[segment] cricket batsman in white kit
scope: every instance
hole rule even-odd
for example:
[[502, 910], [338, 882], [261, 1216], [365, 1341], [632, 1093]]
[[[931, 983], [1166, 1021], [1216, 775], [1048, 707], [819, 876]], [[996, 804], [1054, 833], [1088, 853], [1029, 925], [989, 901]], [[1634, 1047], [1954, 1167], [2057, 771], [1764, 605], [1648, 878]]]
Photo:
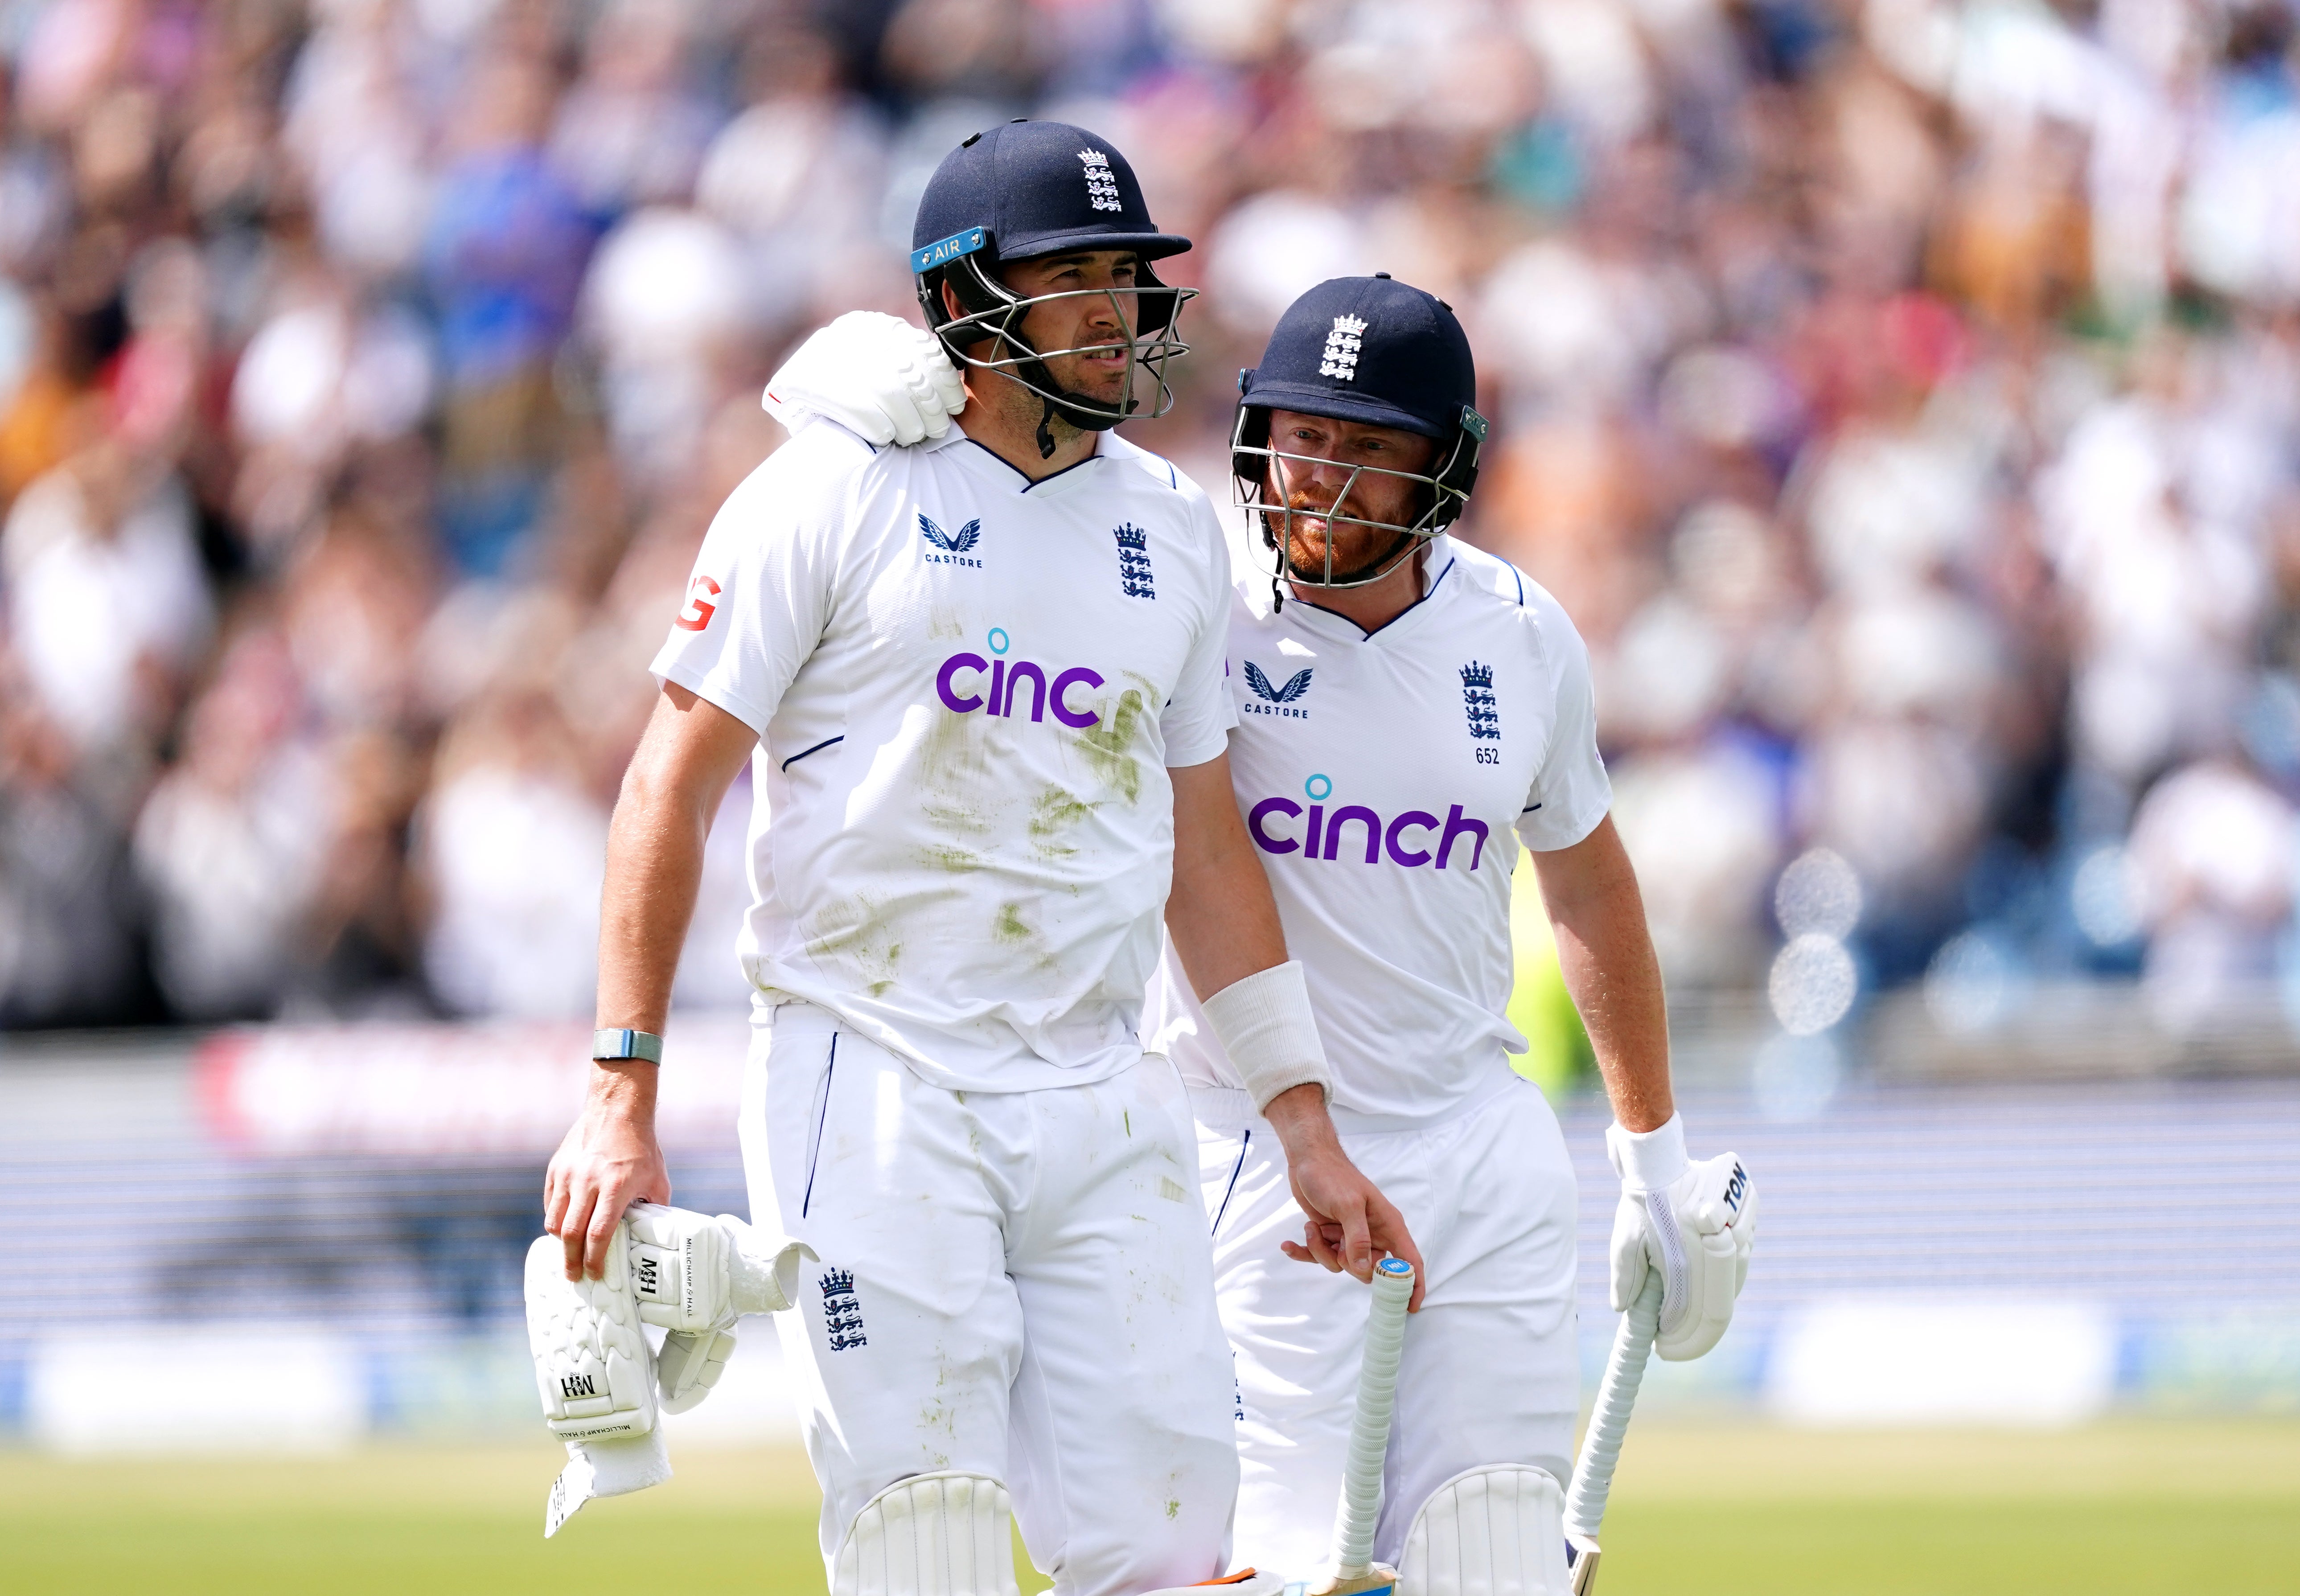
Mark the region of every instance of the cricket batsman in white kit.
[[[1532, 850], [1567, 981], [1587, 1025], [1616, 1117], [1607, 1150], [1623, 1185], [1612, 1251], [1612, 1304], [1625, 1309], [1656, 1270], [1664, 1285], [1656, 1348], [1664, 1359], [1698, 1357], [1726, 1330], [1754, 1240], [1756, 1198], [1732, 1155], [1693, 1163], [1672, 1101], [1662, 985], [1634, 874], [1611, 819], [1586, 647], [1556, 600], [1510, 564], [1446, 536], [1471, 495], [1484, 437], [1469, 342], [1447, 305], [1386, 275], [1321, 283], [1287, 311], [1257, 368], [1241, 375], [1232, 470], [1271, 569], [1234, 592], [1225, 676], [1238, 715], [1229, 742], [1237, 805], [1264, 864], [1332, 1060], [1332, 1117], [1352, 1160], [1396, 1203], [1425, 1256], [1424, 1294], [1405, 1333], [1373, 1554], [1398, 1569], [1403, 1596], [1563, 1596], [1569, 1588], [1562, 1506], [1579, 1393], [1575, 1332], [1575, 1182], [1556, 1117], [1512, 1068], [1510, 887], [1519, 843]], [[1369, 1297], [1338, 1272], [1340, 1234], [1294, 1200], [1288, 1152], [1189, 979], [1188, 949], [1171, 944], [1154, 988], [1145, 1034], [1180, 1068], [1196, 1118], [1222, 1320], [1237, 1355], [1241, 1479], [1235, 1559], [1314, 1581], [1327, 1573]], [[884, 372], [833, 371], [819, 348], [810, 403], [924, 431], [937, 418], [911, 410]]]
[[809, 423], [731, 495], [706, 536], [680, 616], [654, 666], [663, 692], [624, 784], [610, 842], [598, 1000], [603, 1042], [589, 1103], [550, 1168], [546, 1213], [571, 1282], [604, 1277], [670, 1190], [651, 1121], [660, 1033], [711, 816], [746, 758], [757, 775], [743, 960], [760, 996], [740, 1125], [754, 1221], [809, 1251], [779, 1326], [807, 1403], [806, 1442], [825, 1494], [821, 1545], [835, 1596], [991, 1596], [1012, 1590], [1008, 1500], [1034, 1559], [1066, 1596], [1129, 1596], [1223, 1573], [1237, 1476], [1230, 1352], [1218, 1320], [1187, 1099], [1173, 1067], [1139, 1042], [1145, 988], [1159, 962], [1161, 919], [1299, 1188], [1362, 1279], [1379, 1251], [1415, 1256], [1396, 1213], [1345, 1158], [1326, 1111], [1329, 1078], [1304, 987], [1232, 794], [1223, 652], [1230, 601], [1221, 526], [1203, 494], [1108, 428], [1162, 408], [1182, 292], [1158, 283], [1152, 262], [1189, 245], [1154, 228], [1130, 168], [1107, 143], [1074, 126], [1021, 122], [969, 138], [937, 171], [919, 208], [912, 262], [929, 322], [968, 373], [956, 425], [932, 445], [880, 449], [832, 423]]

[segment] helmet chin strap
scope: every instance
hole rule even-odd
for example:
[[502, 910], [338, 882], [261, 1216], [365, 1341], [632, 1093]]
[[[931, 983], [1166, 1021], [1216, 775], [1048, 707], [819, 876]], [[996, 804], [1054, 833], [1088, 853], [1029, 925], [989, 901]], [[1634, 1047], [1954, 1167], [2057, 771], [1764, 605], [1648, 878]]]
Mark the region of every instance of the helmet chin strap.
[[[1100, 431], [1114, 428], [1122, 420], [1089, 396], [1060, 387], [1042, 361], [1033, 361], [1018, 369], [1018, 377], [1042, 390], [1042, 414], [1034, 436], [1042, 459], [1050, 458], [1057, 446], [1050, 427], [1056, 415], [1080, 431]], [[1132, 408], [1130, 382], [1126, 403]]]
[[[1030, 361], [1030, 366], [1023, 369], [1023, 375], [1046, 390], [1054, 398], [1042, 398], [1045, 407], [1038, 417], [1038, 459], [1044, 460], [1054, 454], [1054, 419], [1057, 416], [1083, 432], [1108, 432], [1126, 417], [1110, 413], [1113, 408], [1088, 394], [1077, 394], [1055, 381], [1045, 361]], [[1134, 410], [1134, 387], [1127, 383], [1127, 410]], [[1033, 367], [1038, 375], [1029, 375]]]

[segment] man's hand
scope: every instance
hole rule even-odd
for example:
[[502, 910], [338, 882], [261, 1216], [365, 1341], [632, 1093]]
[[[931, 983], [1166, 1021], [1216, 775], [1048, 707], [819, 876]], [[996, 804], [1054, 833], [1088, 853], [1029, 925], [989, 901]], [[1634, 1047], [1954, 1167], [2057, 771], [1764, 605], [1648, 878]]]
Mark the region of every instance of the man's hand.
[[896, 316], [869, 311], [844, 314], [810, 336], [771, 378], [763, 396], [766, 410], [790, 428], [806, 414], [824, 415], [878, 445], [909, 445], [943, 436], [967, 400], [962, 380], [938, 339]]
[[566, 1279], [602, 1279], [617, 1224], [629, 1204], [642, 1201], [669, 1204], [672, 1188], [654, 1127], [657, 1065], [640, 1061], [596, 1062], [585, 1109], [550, 1161], [546, 1182], [546, 1229], [563, 1243]]
[[1651, 1133], [1631, 1133], [1617, 1123], [1607, 1132], [1608, 1156], [1624, 1182], [1611, 1247], [1611, 1301], [1616, 1311], [1624, 1311], [1643, 1289], [1649, 1271], [1661, 1274], [1664, 1290], [1654, 1350], [1665, 1360], [1680, 1361], [1699, 1357], [1715, 1345], [1728, 1328], [1748, 1266], [1757, 1225], [1757, 1198], [1745, 1168], [1731, 1152], [1696, 1164], [1685, 1155], [1682, 1122], [1675, 1117]]
[[1318, 1086], [1308, 1084], [1274, 1097], [1264, 1112], [1285, 1148], [1292, 1192], [1306, 1218], [1304, 1243], [1282, 1243], [1280, 1247], [1293, 1260], [1319, 1263], [1331, 1272], [1345, 1272], [1369, 1284], [1377, 1257], [1399, 1256], [1413, 1266], [1416, 1284], [1408, 1311], [1418, 1310], [1427, 1286], [1424, 1263], [1399, 1211], [1351, 1161], [1340, 1144]]

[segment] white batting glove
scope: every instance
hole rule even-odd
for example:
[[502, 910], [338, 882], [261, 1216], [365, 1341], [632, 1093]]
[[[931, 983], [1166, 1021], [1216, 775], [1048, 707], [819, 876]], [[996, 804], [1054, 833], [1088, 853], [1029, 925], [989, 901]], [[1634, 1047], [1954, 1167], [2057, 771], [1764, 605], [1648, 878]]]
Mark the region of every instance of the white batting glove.
[[654, 1370], [663, 1410], [681, 1413], [698, 1404], [717, 1383], [737, 1343], [734, 1325], [740, 1315], [782, 1311], [796, 1301], [802, 1260], [815, 1257], [804, 1244], [762, 1233], [730, 1215], [711, 1216], [662, 1205], [640, 1202], [627, 1210], [630, 1283], [638, 1319], [668, 1329]]
[[524, 1291], [531, 1348], [546, 1425], [565, 1440], [584, 1440], [641, 1435], [654, 1430], [656, 1416], [652, 1361], [629, 1281], [628, 1228], [620, 1223], [610, 1243], [604, 1276], [600, 1281], [564, 1279], [564, 1251], [552, 1236], [538, 1237], [529, 1249], [524, 1272]]
[[899, 318], [880, 312], [855, 312], [841, 315], [810, 336], [771, 378], [763, 395], [764, 409], [789, 428], [809, 414], [829, 418], [876, 445], [911, 445], [944, 436], [966, 398], [962, 379], [938, 339]]
[[619, 1222], [609, 1249], [604, 1278], [566, 1281], [563, 1246], [551, 1235], [539, 1236], [529, 1249], [523, 1275], [530, 1343], [546, 1425], [565, 1442], [570, 1459], [547, 1498], [544, 1533], [549, 1538], [588, 1500], [642, 1490], [671, 1477], [670, 1459], [660, 1431], [651, 1358], [630, 1282], [629, 1226]]
[[1746, 1276], [1756, 1228], [1757, 1201], [1752, 1184], [1736, 1155], [1729, 1153], [1696, 1164], [1686, 1154], [1682, 1121], [1674, 1116], [1654, 1132], [1630, 1133], [1616, 1123], [1607, 1132], [1608, 1158], [1624, 1183], [1611, 1246], [1611, 1301], [1615, 1311], [1626, 1311], [1642, 1289], [1649, 1268], [1661, 1271], [1664, 1292], [1654, 1350], [1665, 1360], [1680, 1361], [1697, 1358], [1713, 1347], [1724, 1334]]

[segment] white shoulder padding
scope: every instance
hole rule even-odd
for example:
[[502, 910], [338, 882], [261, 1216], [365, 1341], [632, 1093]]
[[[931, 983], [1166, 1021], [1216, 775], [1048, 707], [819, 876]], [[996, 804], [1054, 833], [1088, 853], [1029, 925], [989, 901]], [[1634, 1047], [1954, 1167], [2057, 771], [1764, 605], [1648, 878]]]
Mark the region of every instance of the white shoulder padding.
[[1019, 1596], [1013, 1564], [1010, 1499], [1004, 1486], [989, 1476], [956, 1472], [939, 1472], [907, 1477], [879, 1492], [859, 1512], [838, 1555], [830, 1596]]
[[1521, 1466], [1496, 1466], [1464, 1471], [1442, 1484], [1421, 1507], [1409, 1531], [1400, 1561], [1397, 1596], [1569, 1596], [1562, 1522], [1563, 1494], [1556, 1480], [1545, 1470]]

